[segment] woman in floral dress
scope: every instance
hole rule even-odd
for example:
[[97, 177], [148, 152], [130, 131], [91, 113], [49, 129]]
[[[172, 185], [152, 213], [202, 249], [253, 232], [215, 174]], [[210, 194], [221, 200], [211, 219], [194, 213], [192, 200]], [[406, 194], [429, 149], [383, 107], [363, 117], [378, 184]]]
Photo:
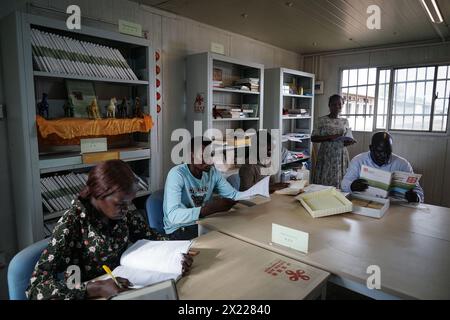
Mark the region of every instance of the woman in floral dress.
[[[71, 208], [60, 218], [47, 247], [43, 252], [32, 273], [29, 286], [26, 292], [28, 299], [79, 299], [103, 297], [108, 298], [128, 288], [131, 284], [126, 279], [117, 278], [122, 288], [118, 287], [112, 279], [93, 282], [89, 280], [105, 274], [101, 266], [106, 265], [113, 269], [119, 265], [121, 255], [127, 248], [129, 244], [141, 239], [160, 240], [166, 240], [150, 229], [140, 214], [129, 210], [129, 206], [136, 193], [135, 175], [127, 164], [119, 160], [111, 160], [98, 165], [90, 171], [86, 187], [80, 193], [78, 199], [74, 200]], [[81, 272], [81, 283], [74, 287], [67, 285], [68, 267], [73, 265], [78, 266]], [[183, 263], [183, 272], [187, 271], [192, 263], [192, 258], [186, 254]]]
[[344, 135], [349, 127], [348, 119], [338, 117], [342, 109], [342, 97], [338, 95], [334, 95], [329, 98], [329, 115], [324, 116], [319, 118], [312, 133], [312, 142], [321, 144], [318, 154], [313, 182], [316, 184], [331, 186], [339, 188], [342, 180], [346, 172], [349, 162], [349, 155], [346, 146], [356, 143], [356, 141], [348, 142], [339, 141], [338, 138]]

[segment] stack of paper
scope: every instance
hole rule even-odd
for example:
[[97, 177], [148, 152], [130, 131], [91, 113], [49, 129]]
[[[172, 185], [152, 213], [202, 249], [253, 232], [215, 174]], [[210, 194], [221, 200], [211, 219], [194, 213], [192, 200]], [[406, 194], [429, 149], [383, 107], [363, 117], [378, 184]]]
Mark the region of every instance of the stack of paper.
[[269, 190], [269, 186], [270, 176], [267, 176], [264, 178], [249, 189], [243, 192], [240, 192], [238, 196], [235, 200], [247, 200], [251, 199], [256, 196], [262, 196], [268, 198], [270, 197]]
[[123, 253], [120, 260], [121, 265], [114, 269], [113, 274], [117, 277], [121, 277], [127, 279], [137, 288], [142, 287], [170, 279], [177, 280], [182, 276], [182, 266], [183, 254], [187, 254], [191, 245], [191, 241], [161, 241], [139, 240]]
[[289, 187], [279, 190], [275, 191], [276, 194], [289, 195], [290, 195], [294, 196], [299, 194], [304, 189], [306, 184], [307, 184], [307, 180], [300, 180], [298, 181], [293, 181], [291, 182]]

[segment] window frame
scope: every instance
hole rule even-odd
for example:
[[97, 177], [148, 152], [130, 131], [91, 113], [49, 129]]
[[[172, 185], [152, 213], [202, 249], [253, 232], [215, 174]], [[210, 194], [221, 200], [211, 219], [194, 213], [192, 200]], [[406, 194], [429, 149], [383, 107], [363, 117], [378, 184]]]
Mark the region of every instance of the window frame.
[[[433, 123], [435, 106], [438, 69], [441, 66], [450, 66], [450, 61], [446, 62], [442, 62], [422, 64], [390, 65], [373, 67], [375, 66], [360, 65], [340, 67], [338, 75], [338, 90], [339, 94], [342, 94], [342, 76], [344, 70], [348, 70], [365, 68], [369, 69], [372, 68], [376, 68], [375, 98], [372, 131], [365, 131], [351, 130], [359, 133], [374, 132], [384, 130], [397, 134], [406, 135], [415, 135], [420, 134], [428, 136], [450, 137], [450, 95], [448, 98], [449, 107], [447, 111], [447, 122], [446, 131], [431, 131]], [[392, 115], [395, 71], [399, 69], [412, 68], [421, 68], [424, 67], [435, 67], [435, 72], [433, 80], [433, 93], [430, 118], [430, 127], [426, 130], [414, 130], [392, 129]], [[379, 79], [381, 70], [390, 70], [389, 89], [387, 111], [386, 128], [377, 128], [378, 97], [379, 95]], [[447, 79], [450, 83], [450, 79]]]
[[[375, 86], [375, 93], [373, 109], [373, 113], [372, 117], [373, 117], [372, 131], [362, 131], [351, 128], [353, 132], [373, 132], [377, 129], [375, 128], [376, 120], [377, 101], [378, 97], [378, 82], [379, 80], [378, 67], [363, 65], [360, 66], [345, 67], [341, 67], [339, 68], [338, 79], [338, 94], [342, 96], [342, 80], [343, 72], [344, 70], [363, 69], [375, 69], [375, 82], [374, 84], [370, 84], [362, 85], [367, 87], [371, 86]], [[359, 114], [355, 114], [355, 116], [367, 116], [367, 114], [365, 113], [361, 115]], [[359, 87], [358, 83], [354, 86], [352, 86], [348, 85], [347, 88], [352, 87]], [[369, 76], [369, 70], [368, 72], [368, 78]], [[356, 107], [355, 110], [356, 112]]]

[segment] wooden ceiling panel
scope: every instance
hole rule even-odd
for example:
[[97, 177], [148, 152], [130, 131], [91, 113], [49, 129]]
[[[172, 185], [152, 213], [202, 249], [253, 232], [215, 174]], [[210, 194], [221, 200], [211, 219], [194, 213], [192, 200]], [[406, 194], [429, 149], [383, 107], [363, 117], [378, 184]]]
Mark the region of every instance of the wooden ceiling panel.
[[[433, 26], [419, 0], [244, 0], [136, 0], [137, 2], [145, 4], [202, 22], [223, 29], [269, 43], [282, 48], [300, 53], [305, 53], [385, 45], [408, 42], [434, 40], [442, 39], [441, 35], [445, 38], [450, 36], [448, 25], [444, 24]], [[367, 11], [368, 6], [374, 4], [381, 8], [381, 30], [369, 30], [365, 24], [369, 15]], [[450, 0], [437, 0], [446, 22], [450, 22]]]

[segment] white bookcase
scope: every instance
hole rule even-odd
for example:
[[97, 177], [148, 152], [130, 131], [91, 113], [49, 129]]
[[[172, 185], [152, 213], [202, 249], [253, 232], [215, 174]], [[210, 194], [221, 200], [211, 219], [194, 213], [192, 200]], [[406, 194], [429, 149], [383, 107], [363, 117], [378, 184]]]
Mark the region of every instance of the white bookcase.
[[[60, 118], [65, 116], [62, 106], [68, 97], [64, 82], [68, 79], [87, 81], [94, 84], [100, 112], [104, 112], [110, 98], [115, 96], [119, 105], [123, 97], [133, 98], [140, 97], [143, 111], [152, 117], [153, 126], [149, 133], [131, 133], [127, 138], [131, 143], [117, 147], [119, 158], [130, 163], [135, 172], [148, 179], [148, 190], [139, 191], [138, 197], [143, 197], [162, 187], [161, 166], [161, 142], [156, 138], [162, 134], [156, 106], [155, 69], [155, 54], [149, 40], [84, 26], [81, 30], [69, 31], [64, 20], [52, 19], [16, 12], [2, 20], [1, 46], [8, 48], [3, 56], [3, 69], [5, 80], [6, 101], [8, 112], [8, 123], [9, 145], [12, 175], [12, 183], [18, 239], [20, 249], [43, 238], [50, 230], [45, 226], [55, 221], [64, 211], [49, 212], [43, 204], [40, 181], [44, 177], [73, 173], [86, 173], [94, 164], [83, 163], [79, 149], [59, 147], [51, 150], [42, 147], [38, 138], [36, 119], [36, 105], [40, 100], [43, 92], [48, 93], [50, 118]], [[102, 77], [85, 76], [39, 71], [32, 59], [31, 28], [118, 49], [138, 78], [138, 80], [125, 80]]]
[[[314, 91], [315, 75], [300, 71], [283, 68], [265, 69], [266, 82], [264, 103], [265, 107], [264, 116], [264, 129], [280, 129], [279, 141], [283, 141], [281, 150], [280, 163], [278, 178], [283, 170], [289, 170], [297, 167], [301, 167], [304, 161], [310, 170], [310, 159], [312, 150], [311, 135], [313, 129]], [[301, 142], [293, 141], [285, 141], [288, 134], [303, 134], [307, 136]], [[305, 156], [301, 158], [287, 159], [282, 157], [287, 153], [282, 150], [286, 150], [292, 154], [300, 152]]]
[[[204, 134], [207, 129], [219, 129], [225, 138], [227, 129], [241, 129], [245, 131], [252, 128], [256, 130], [262, 129], [263, 120], [264, 90], [264, 66], [260, 64], [242, 61], [237, 59], [207, 52], [191, 55], [187, 57], [186, 77], [187, 81], [187, 126], [191, 134], [200, 135]], [[245, 111], [242, 118], [231, 118], [224, 116], [226, 113], [216, 111], [227, 107], [236, 110], [240, 108]], [[252, 78], [254, 82], [259, 84], [250, 90], [242, 90], [242, 85], [236, 85], [236, 81]], [[194, 132], [194, 121], [202, 121], [202, 132]], [[195, 108], [195, 103], [199, 95], [203, 100], [203, 109]], [[237, 172], [237, 168], [235, 167], [230, 170], [226, 171], [224, 175], [229, 175]], [[225, 148], [235, 148], [234, 144]]]

